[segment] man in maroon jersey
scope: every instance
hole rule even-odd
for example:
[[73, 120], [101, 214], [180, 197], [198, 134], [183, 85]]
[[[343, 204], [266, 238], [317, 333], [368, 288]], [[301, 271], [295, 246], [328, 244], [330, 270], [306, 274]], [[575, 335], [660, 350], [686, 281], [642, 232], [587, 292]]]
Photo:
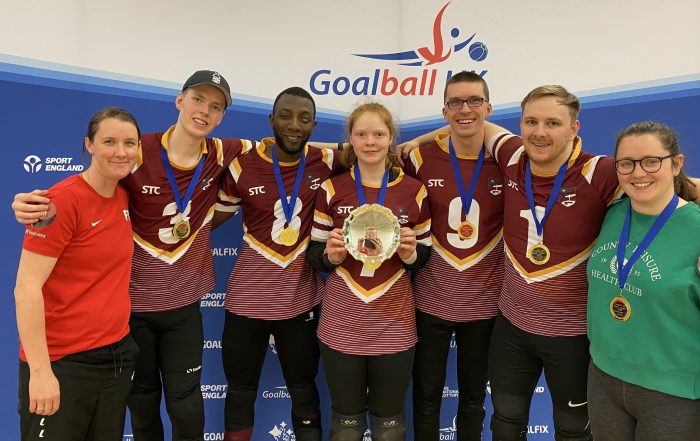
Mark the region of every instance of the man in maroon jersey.
[[333, 150], [323, 150], [306, 144], [316, 124], [314, 100], [306, 90], [293, 86], [277, 95], [269, 120], [275, 137], [264, 139], [258, 148], [234, 160], [223, 184], [221, 206], [229, 215], [243, 208], [244, 245], [229, 279], [225, 304], [226, 312], [222, 344], [224, 369], [228, 382], [225, 410], [226, 441], [248, 441], [252, 436], [257, 389], [270, 335], [274, 336], [280, 363], [292, 403], [292, 423], [297, 441], [321, 441], [319, 397], [315, 379], [318, 370], [319, 350], [316, 334], [321, 281], [306, 259], [317, 190], [322, 182], [341, 169], [338, 156]]
[[412, 151], [404, 166], [408, 174], [421, 180], [428, 191], [431, 216], [432, 255], [425, 267], [415, 274], [414, 285], [418, 337], [413, 376], [413, 419], [415, 440], [437, 441], [439, 437], [439, 419], [450, 343], [453, 332], [457, 345], [457, 377], [460, 394], [456, 421], [458, 441], [481, 440], [482, 434], [489, 343], [498, 307], [498, 301], [503, 279], [503, 192], [502, 177], [497, 163], [486, 151], [484, 144], [484, 121], [491, 113], [487, 83], [476, 73], [463, 71], [451, 77], [445, 86], [443, 114], [451, 129], [451, 136], [444, 134], [436, 136], [418, 149]]

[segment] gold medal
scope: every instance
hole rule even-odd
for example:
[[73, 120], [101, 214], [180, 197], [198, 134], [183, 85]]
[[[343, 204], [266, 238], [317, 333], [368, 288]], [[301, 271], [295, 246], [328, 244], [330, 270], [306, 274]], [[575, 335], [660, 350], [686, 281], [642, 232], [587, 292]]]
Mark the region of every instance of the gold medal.
[[542, 265], [546, 264], [549, 260], [551, 255], [550, 251], [547, 246], [541, 243], [538, 243], [529, 248], [527, 252], [527, 258], [533, 263], [537, 265]]
[[377, 260], [369, 260], [365, 262], [364, 263], [364, 267], [368, 269], [369, 270], [374, 270], [378, 269], [381, 265], [383, 261]]
[[292, 246], [297, 243], [299, 235], [297, 231], [290, 227], [285, 227], [282, 231], [279, 236], [279, 240], [283, 245], [288, 246]]
[[188, 237], [190, 233], [190, 225], [188, 221], [184, 220], [179, 220], [181, 221], [176, 222], [173, 228], [173, 236], [179, 240], [182, 240]]
[[458, 235], [460, 239], [465, 240], [470, 239], [475, 236], [476, 230], [474, 226], [471, 222], [465, 220], [459, 224], [457, 231]]
[[631, 314], [631, 306], [629, 302], [621, 295], [616, 295], [612, 300], [610, 304], [610, 311], [612, 315], [616, 320], [620, 321], [624, 321], [628, 320]]

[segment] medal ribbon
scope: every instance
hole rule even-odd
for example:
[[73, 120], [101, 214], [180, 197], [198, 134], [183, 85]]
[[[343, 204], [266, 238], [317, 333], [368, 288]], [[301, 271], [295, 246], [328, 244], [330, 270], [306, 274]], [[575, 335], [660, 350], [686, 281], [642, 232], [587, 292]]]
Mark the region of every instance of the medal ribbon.
[[526, 160], [525, 173], [525, 180], [526, 194], [535, 224], [538, 236], [541, 237], [546, 219], [551, 211], [557, 198], [563, 182], [565, 174], [568, 168], [569, 157], [560, 167], [557, 174], [546, 206], [544, 215], [541, 221], [539, 221], [536, 213], [532, 185], [531, 169], [529, 159]]
[[485, 157], [485, 148], [483, 145], [480, 151], [478, 157], [470, 182], [468, 192], [464, 187], [464, 183], [459, 166], [457, 156], [450, 136], [448, 144], [452, 166], [457, 182], [462, 204], [462, 209], [465, 215], [468, 215], [473, 197], [476, 189], [478, 178], [480, 174]]
[[673, 197], [660, 214], [630, 257], [627, 264], [623, 264], [627, 246], [629, 235], [631, 220], [631, 202], [628, 208], [621, 232], [617, 250], [618, 286], [622, 292], [624, 286], [634, 264], [646, 250], [655, 237], [656, 237], [675, 209], [678, 203], [679, 197], [675, 193]]
[[299, 161], [296, 177], [294, 182], [290, 200], [288, 201], [279, 163], [276, 150], [277, 146], [272, 145], [271, 149], [274, 174], [277, 185], [280, 198], [287, 225], [289, 225], [293, 216], [294, 210], [303, 176], [305, 167], [305, 152], [302, 151]]
[[[359, 205], [361, 206], [366, 204], [365, 196], [362, 184], [360, 172], [357, 162], [354, 167], [354, 173], [357, 195], [358, 195]], [[376, 203], [380, 205], [383, 205], [386, 193], [389, 175], [389, 171], [387, 169], [384, 174], [382, 182]]]
[[174, 200], [179, 211], [183, 216], [199, 180], [203, 166], [206, 160], [206, 154], [202, 154], [198, 164], [186, 190], [184, 197], [182, 197], [175, 177], [173, 169], [168, 158], [166, 149], [161, 144], [161, 157], [170, 185]]

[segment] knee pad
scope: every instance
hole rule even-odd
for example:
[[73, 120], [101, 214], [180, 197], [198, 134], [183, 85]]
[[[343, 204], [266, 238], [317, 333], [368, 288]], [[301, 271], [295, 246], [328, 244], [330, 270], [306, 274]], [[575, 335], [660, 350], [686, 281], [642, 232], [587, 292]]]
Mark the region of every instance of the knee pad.
[[584, 430], [580, 431], [563, 430], [559, 427], [555, 425], [555, 435], [554, 437], [555, 441], [593, 441], [593, 437], [591, 431], [590, 426], [587, 426]]
[[329, 437], [330, 441], [362, 441], [364, 434], [367, 429], [366, 412], [362, 412], [355, 415], [345, 415], [332, 411], [330, 422], [330, 435]]
[[373, 441], [404, 441], [407, 429], [407, 424], [403, 412], [391, 417], [385, 418], [370, 414], [370, 421], [371, 437]]
[[252, 426], [242, 430], [232, 431], [226, 430], [224, 436], [224, 441], [250, 441], [252, 436], [253, 428]]
[[226, 395], [225, 401], [224, 420], [226, 430], [232, 431], [236, 431], [254, 426], [254, 406], [257, 395], [257, 390], [251, 390], [229, 385]]
[[292, 420], [292, 425], [295, 433], [296, 441], [322, 441], [321, 428], [320, 413], [317, 412], [308, 417], [301, 417], [293, 412], [291, 413]]
[[204, 408], [202, 395], [200, 389], [198, 388], [183, 396], [166, 398], [166, 408], [172, 424], [172, 430], [174, 438], [181, 439], [190, 439], [197, 440], [203, 436], [204, 426]]
[[527, 441], [527, 420], [524, 421], [520, 419], [501, 417], [494, 413], [491, 419], [490, 427], [492, 432], [492, 441]]
[[290, 396], [292, 403], [292, 410], [293, 414], [304, 415], [314, 414], [319, 412], [320, 401], [318, 389], [315, 382], [312, 380], [311, 382], [303, 384], [288, 385], [287, 390]]
[[146, 393], [131, 393], [128, 399], [128, 406], [131, 416], [131, 424], [136, 429], [144, 429], [149, 427], [156, 419], [158, 424], [162, 424], [160, 413], [161, 389]]

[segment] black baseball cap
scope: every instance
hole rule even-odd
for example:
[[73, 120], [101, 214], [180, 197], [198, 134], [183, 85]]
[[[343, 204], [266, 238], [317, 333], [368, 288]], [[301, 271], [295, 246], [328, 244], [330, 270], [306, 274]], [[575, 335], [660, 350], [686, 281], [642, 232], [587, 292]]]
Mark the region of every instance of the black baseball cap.
[[230, 106], [232, 102], [229, 84], [222, 75], [215, 71], [207, 70], [200, 70], [191, 75], [184, 84], [182, 89], [183, 93], [186, 89], [202, 85], [210, 85], [216, 87], [224, 94], [226, 101], [226, 107]]

